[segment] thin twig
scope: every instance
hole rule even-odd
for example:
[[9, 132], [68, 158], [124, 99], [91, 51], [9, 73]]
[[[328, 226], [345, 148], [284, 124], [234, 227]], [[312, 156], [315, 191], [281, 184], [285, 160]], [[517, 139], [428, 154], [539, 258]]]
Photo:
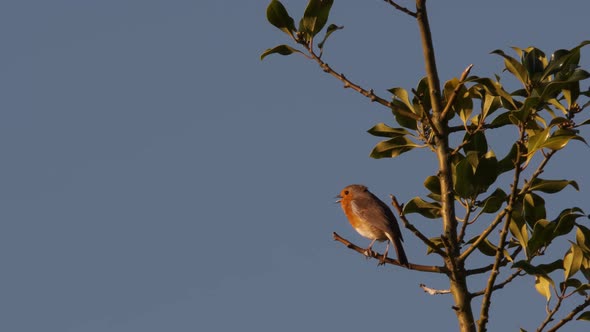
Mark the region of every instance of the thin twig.
[[502, 258], [507, 236], [509, 231], [509, 226], [511, 221], [512, 209], [516, 202], [518, 187], [522, 170], [520, 163], [522, 157], [521, 148], [523, 147], [526, 133], [524, 124], [519, 128], [520, 132], [520, 136], [516, 145], [517, 151], [515, 162], [515, 168], [511, 191], [508, 205], [510, 208], [506, 214], [504, 224], [500, 236], [493, 267], [488, 280], [483, 296], [480, 314], [480, 318], [478, 321], [478, 331], [483, 332], [487, 331], [487, 325], [491, 301], [491, 297], [496, 279], [499, 273], [499, 269]]
[[[489, 265], [482, 267], [469, 270], [466, 271], [466, 275], [471, 275], [482, 274], [492, 270], [493, 268], [493, 264], [489, 264]], [[518, 246], [511, 255], [512, 260], [514, 260], [517, 255], [522, 251], [522, 246]], [[506, 266], [509, 262], [510, 261], [506, 258], [502, 260], [501, 266]]]
[[[519, 268], [517, 271], [513, 273], [503, 281], [493, 286], [493, 291], [495, 291], [502, 288], [509, 283], [514, 279], [519, 276], [523, 276], [524, 274], [520, 273], [523, 271]], [[484, 294], [486, 290], [485, 289], [480, 291], [472, 293], [471, 296], [474, 298], [478, 296], [480, 296]]]
[[[376, 102], [393, 110], [393, 104], [385, 99], [380, 97], [375, 94], [373, 89], [365, 89], [349, 80], [345, 75], [334, 70], [317, 55], [312, 48], [306, 45], [307, 49], [311, 58], [317, 62], [324, 72], [328, 73], [338, 79], [344, 83], [344, 88], [350, 88], [356, 91], [362, 95], [370, 99], [372, 102]], [[403, 116], [411, 118], [414, 120], [419, 121], [420, 117], [414, 113], [406, 111], [402, 109], [396, 109], [396, 112]]]
[[[512, 205], [508, 204], [496, 217], [492, 223], [485, 229], [475, 242], [473, 242], [471, 246], [464, 251], [459, 258], [461, 260], [465, 260], [477, 247], [481, 242], [485, 240], [488, 236], [499, 224], [502, 220], [506, 213], [512, 209]], [[527, 192], [530, 188], [533, 182], [544, 170], [544, 168], [548, 162], [557, 151], [558, 150], [553, 150], [545, 155], [545, 157], [533, 173], [528, 181], [524, 185], [517, 195], [517, 197]], [[517, 168], [520, 168], [520, 165], [516, 165]]]
[[463, 126], [465, 125], [451, 126], [447, 129], [449, 133], [459, 132], [469, 130], [469, 131], [473, 130], [477, 130], [478, 128], [485, 129], [493, 129], [503, 127], [508, 125], [512, 125], [512, 123], [502, 123], [498, 124], [494, 124], [496, 125], [488, 124], [471, 125]]
[[391, 0], [383, 0], [393, 6], [396, 9], [413, 17], [417, 17], [417, 14], [404, 7], [399, 5], [393, 1]]
[[472, 202], [468, 202], [466, 207], [466, 212], [464, 217], [463, 224], [459, 233], [457, 242], [460, 244], [463, 243], [466, 232], [466, 229], [469, 224], [469, 219], [471, 212]]
[[[358, 246], [343, 238], [339, 235], [333, 231], [333, 236], [334, 240], [339, 241], [347, 247], [353, 250], [366, 256], [374, 258], [389, 264], [406, 267], [397, 260], [392, 259], [387, 257], [383, 257], [383, 255], [373, 251], [369, 252], [364, 248]], [[446, 274], [448, 273], [448, 269], [443, 266], [435, 266], [414, 264], [410, 263], [407, 267], [409, 269], [418, 271], [435, 273]]]
[[546, 332], [554, 332], [573, 319], [575, 315], [576, 315], [587, 307], [590, 306], [590, 296], [587, 296], [584, 302], [576, 307], [567, 315], [555, 325]]
[[465, 140], [460, 144], [451, 152], [451, 156], [453, 156], [457, 154], [461, 148], [462, 148], [470, 142], [469, 140]]
[[473, 64], [470, 64], [463, 72], [460, 78], [459, 83], [453, 91], [449, 99], [448, 100], [446, 105], [440, 116], [441, 119], [444, 119], [454, 103], [462, 86], [463, 86], [464, 82], [473, 66]]
[[478, 239], [473, 242], [470, 247], [469, 247], [462, 253], [458, 259], [464, 261], [488, 236], [502, 221], [507, 212], [513, 208], [509, 205], [497, 215], [490, 225], [479, 235]]
[[[543, 330], [552, 320], [553, 322], [553, 316], [556, 314], [560, 307], [564, 299], [563, 297], [557, 297], [557, 302], [555, 306], [552, 310], [548, 311], [546, 317], [537, 329], [537, 332], [539, 332]], [[547, 308], [549, 306], [548, 302], [547, 304]]]
[[396, 210], [405, 228], [409, 230], [417, 237], [425, 243], [426, 245], [443, 258], [448, 255], [444, 252], [429, 239], [410, 223], [403, 212], [403, 208], [399, 203], [394, 195], [390, 195], [392, 200], [392, 204]]

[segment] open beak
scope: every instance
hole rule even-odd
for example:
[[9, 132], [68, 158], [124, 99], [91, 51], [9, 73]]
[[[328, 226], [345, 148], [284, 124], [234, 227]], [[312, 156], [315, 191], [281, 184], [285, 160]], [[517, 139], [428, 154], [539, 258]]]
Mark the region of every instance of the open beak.
[[340, 203], [342, 198], [343, 197], [339, 194], [340, 195], [335, 195], [337, 196], [333, 197], [338, 199], [338, 200], [334, 202], [336, 203]]

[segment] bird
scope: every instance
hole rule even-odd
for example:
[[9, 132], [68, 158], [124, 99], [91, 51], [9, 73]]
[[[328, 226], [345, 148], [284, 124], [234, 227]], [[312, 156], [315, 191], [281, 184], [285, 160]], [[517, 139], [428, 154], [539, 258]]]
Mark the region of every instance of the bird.
[[402, 265], [408, 267], [409, 263], [402, 244], [403, 238], [397, 221], [390, 208], [381, 200], [368, 190], [366, 186], [358, 184], [345, 186], [337, 197], [340, 204], [348, 220], [354, 229], [362, 236], [372, 241], [366, 250], [366, 254], [372, 256], [372, 247], [375, 241], [388, 241], [387, 246], [384, 254], [378, 265], [383, 265], [387, 256], [389, 248], [389, 243], [392, 243], [396, 251], [399, 262]]

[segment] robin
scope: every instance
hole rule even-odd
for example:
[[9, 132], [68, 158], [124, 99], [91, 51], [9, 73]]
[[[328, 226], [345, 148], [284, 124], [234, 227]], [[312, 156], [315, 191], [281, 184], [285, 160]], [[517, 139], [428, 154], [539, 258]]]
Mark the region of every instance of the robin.
[[354, 229], [362, 236], [372, 240], [372, 241], [366, 250], [370, 256], [372, 252], [371, 249], [375, 241], [388, 241], [386, 249], [382, 259], [378, 265], [384, 264], [387, 256], [390, 242], [392, 243], [396, 251], [400, 264], [405, 266], [409, 265], [405, 252], [402, 245], [403, 238], [399, 227], [397, 221], [389, 207], [382, 201], [369, 191], [367, 187], [363, 185], [353, 184], [344, 188], [337, 197], [347, 218]]

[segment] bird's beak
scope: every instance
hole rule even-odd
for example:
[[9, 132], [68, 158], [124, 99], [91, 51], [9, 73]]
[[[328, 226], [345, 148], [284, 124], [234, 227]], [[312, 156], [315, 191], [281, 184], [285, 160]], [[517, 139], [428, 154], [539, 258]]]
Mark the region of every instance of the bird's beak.
[[343, 197], [339, 194], [337, 195], [333, 198], [337, 198], [338, 200], [334, 202], [336, 203], [340, 203], [342, 198]]

